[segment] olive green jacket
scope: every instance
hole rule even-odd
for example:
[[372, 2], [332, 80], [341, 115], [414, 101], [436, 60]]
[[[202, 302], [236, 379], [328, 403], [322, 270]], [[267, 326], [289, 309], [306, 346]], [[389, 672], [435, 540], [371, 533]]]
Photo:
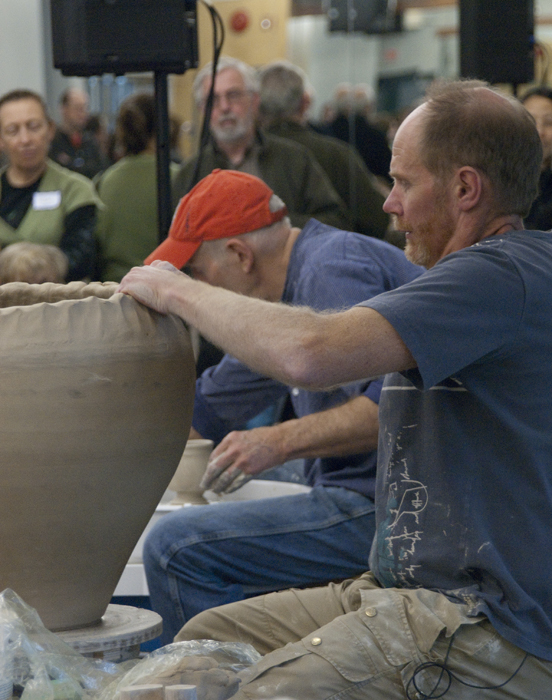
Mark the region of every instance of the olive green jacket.
[[[16, 230], [0, 217], [0, 246], [3, 247], [15, 242], [22, 241], [59, 246], [65, 229], [65, 219], [67, 215], [79, 208], [88, 205], [99, 205], [99, 199], [90, 180], [85, 177], [60, 166], [48, 159], [47, 167], [34, 198], [34, 204], [30, 206], [23, 219]], [[0, 200], [1, 198], [1, 180], [0, 182]]]
[[354, 231], [383, 239], [389, 224], [389, 216], [383, 211], [384, 195], [376, 188], [375, 179], [354, 147], [333, 137], [320, 134], [307, 127], [291, 121], [284, 121], [268, 128], [269, 133], [296, 141], [309, 149], [322, 167], [336, 190], [348, 208], [353, 224]]

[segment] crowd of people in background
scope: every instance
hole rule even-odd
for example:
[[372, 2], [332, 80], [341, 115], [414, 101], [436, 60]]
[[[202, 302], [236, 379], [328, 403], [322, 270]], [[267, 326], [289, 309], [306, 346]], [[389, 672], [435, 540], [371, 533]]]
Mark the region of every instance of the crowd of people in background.
[[[258, 71], [236, 59], [223, 57], [218, 66], [217, 79], [230, 85], [215, 100], [211, 124], [211, 139], [196, 175], [196, 157], [184, 158], [178, 144], [182, 122], [175, 115], [170, 115], [171, 163], [174, 207], [193, 184], [217, 167], [230, 167], [259, 176], [288, 203], [293, 223], [301, 226], [311, 217], [346, 229], [388, 240], [403, 248], [404, 237], [393, 230], [392, 223], [381, 207], [390, 189], [389, 166], [394, 135], [401, 122], [417, 105], [410, 105], [394, 115], [376, 113], [376, 96], [370, 85], [342, 83], [336, 86], [333, 100], [320, 108], [317, 120], [313, 114], [314, 93], [305, 72], [287, 61], [276, 61]], [[43, 158], [92, 180], [101, 205], [92, 201], [94, 223], [93, 246], [89, 245], [78, 265], [69, 256], [64, 281], [80, 276], [118, 282], [133, 265], [141, 264], [159, 240], [155, 162], [155, 109], [152, 93], [136, 93], [122, 103], [111, 126], [103, 114], [90, 114], [87, 92], [71, 86], [59, 98], [60, 121], [54, 130]], [[545, 150], [538, 196], [525, 222], [529, 228], [552, 229], [552, 88], [539, 85], [528, 90], [519, 98], [535, 120]], [[200, 117], [210, 84], [210, 65], [198, 73], [193, 90]], [[10, 179], [12, 150], [6, 140], [0, 138], [0, 166], [3, 180]], [[52, 240], [35, 239], [22, 228], [0, 240], [2, 247], [17, 241], [52, 244]], [[75, 237], [66, 231], [55, 243], [68, 255], [67, 246], [75, 243]], [[0, 211], [6, 225], [14, 227], [5, 214], [7, 191], [5, 184]], [[55, 128], [42, 99], [37, 97], [49, 125]], [[241, 142], [235, 135], [241, 130]]]
[[[417, 104], [403, 107], [397, 115], [377, 114], [375, 93], [370, 85], [342, 83], [336, 86], [333, 99], [320, 108], [317, 120], [313, 111], [314, 95], [307, 75], [297, 66], [281, 60], [257, 70], [239, 60], [223, 56], [218, 65], [216, 82], [222, 86], [215, 96], [210, 126], [211, 137], [197, 169], [197, 156], [184, 157], [179, 147], [182, 120], [170, 115], [171, 169], [174, 209], [183, 195], [215, 168], [232, 168], [261, 177], [288, 205], [292, 222], [301, 226], [311, 217], [342, 228], [385, 239], [399, 247], [404, 247], [404, 237], [393, 229], [392, 223], [381, 207], [392, 183], [389, 174], [392, 142], [398, 126]], [[152, 93], [136, 93], [122, 103], [111, 126], [103, 114], [90, 114], [87, 92], [71, 86], [59, 97], [60, 123], [55, 127], [40, 96], [35, 99], [51, 131], [43, 157], [45, 168], [47, 161], [92, 180], [96, 198], [87, 203], [89, 216], [93, 218], [93, 246], [89, 241], [78, 261], [73, 260], [75, 237], [72, 224], [55, 243], [69, 256], [65, 281], [79, 277], [119, 281], [133, 265], [140, 264], [159, 241], [155, 161], [155, 108]], [[535, 120], [545, 150], [538, 196], [526, 220], [526, 226], [543, 230], [552, 229], [552, 89], [545, 85], [529, 89], [519, 98]], [[0, 207], [0, 218], [14, 230], [2, 236], [2, 247], [17, 241], [52, 244], [54, 238], [34, 237], [8, 219], [14, 190], [8, 189], [14, 154], [7, 138], [0, 138], [0, 167], [5, 184]], [[194, 95], [200, 120], [210, 84], [210, 64], [199, 72], [194, 83]], [[36, 196], [27, 192], [33, 214], [20, 219], [23, 223], [36, 216]], [[75, 215], [65, 223], [74, 224]]]
[[[259, 73], [239, 60], [223, 58], [218, 69], [220, 77], [239, 83], [247, 104], [241, 105], [239, 98], [228, 110], [226, 97], [216, 100], [215, 113], [223, 100], [221, 123], [211, 122], [211, 146], [216, 150], [210, 157], [204, 155], [199, 177], [203, 177], [215, 167], [233, 167], [260, 176], [286, 198], [296, 224], [303, 225], [311, 217], [357, 232], [383, 238], [389, 230], [389, 217], [383, 212], [382, 205], [389, 188], [390, 146], [383, 131], [373, 125], [374, 101], [366, 86], [337, 86], [331, 121], [314, 121], [311, 117], [313, 96], [307, 76], [296, 66], [284, 61], [276, 62]], [[158, 242], [156, 175], [155, 168], [155, 111], [152, 94], [137, 92], [121, 104], [112, 125], [103, 114], [90, 114], [88, 94], [83, 90], [72, 86], [63, 92], [59, 100], [60, 122], [54, 124], [41, 97], [34, 99], [50, 131], [42, 148], [42, 166], [51, 162], [93, 181], [96, 194], [101, 202], [94, 202], [94, 246], [87, 252], [88, 262], [80, 268], [68, 262], [63, 282], [82, 274], [83, 278], [119, 281], [132, 266], [141, 263]], [[179, 147], [181, 119], [170, 115], [171, 177], [174, 182], [174, 207], [192, 183], [188, 183], [195, 163], [194, 158], [184, 158]], [[229, 142], [224, 124], [235, 119], [236, 108], [246, 108], [238, 119], [238, 129], [246, 128], [240, 155], [221, 163], [221, 153]], [[4, 179], [11, 179], [13, 151], [5, 139], [0, 138], [0, 166]], [[0, 242], [4, 246], [20, 240], [38, 245], [45, 242], [6, 220], [15, 230]], [[196, 104], [201, 114], [209, 70], [208, 65], [197, 77], [195, 89]], [[72, 234], [65, 232], [62, 238], [49, 238], [46, 244], [54, 243], [65, 253]], [[345, 127], [352, 115], [355, 119], [354, 140]], [[30, 213], [37, 216], [31, 193]], [[4, 185], [3, 209], [9, 206]], [[271, 105], [284, 102], [271, 114]], [[236, 92], [230, 89], [230, 101]]]

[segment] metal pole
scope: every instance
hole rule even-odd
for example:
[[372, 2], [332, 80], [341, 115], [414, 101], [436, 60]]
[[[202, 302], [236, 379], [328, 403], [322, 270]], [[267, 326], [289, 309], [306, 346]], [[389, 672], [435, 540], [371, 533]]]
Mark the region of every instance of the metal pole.
[[170, 144], [168, 102], [168, 88], [167, 73], [155, 71], [155, 95], [157, 122], [157, 137], [156, 142], [157, 164], [158, 223], [160, 244], [167, 237], [172, 217], [171, 185], [170, 176]]

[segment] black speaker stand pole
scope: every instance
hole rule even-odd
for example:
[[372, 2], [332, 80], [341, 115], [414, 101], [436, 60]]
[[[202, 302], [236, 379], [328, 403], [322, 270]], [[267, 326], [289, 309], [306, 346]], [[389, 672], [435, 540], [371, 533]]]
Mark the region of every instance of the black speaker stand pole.
[[158, 223], [160, 244], [167, 237], [170, 226], [172, 215], [171, 186], [170, 175], [170, 135], [168, 105], [168, 84], [166, 72], [154, 72], [155, 80], [155, 95], [157, 122], [157, 135], [156, 142], [157, 164]]

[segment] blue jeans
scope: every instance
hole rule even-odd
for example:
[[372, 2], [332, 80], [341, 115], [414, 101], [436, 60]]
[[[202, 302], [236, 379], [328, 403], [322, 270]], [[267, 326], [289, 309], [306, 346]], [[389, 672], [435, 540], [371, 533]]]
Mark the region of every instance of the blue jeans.
[[162, 644], [170, 643], [185, 622], [203, 610], [285, 588], [321, 585], [329, 581], [358, 575], [367, 569], [369, 552], [375, 529], [374, 502], [370, 499], [346, 488], [316, 486], [308, 493], [251, 501], [218, 503], [213, 505], [186, 507], [162, 517], [152, 529], [145, 541], [143, 555], [152, 608], [163, 617]]

